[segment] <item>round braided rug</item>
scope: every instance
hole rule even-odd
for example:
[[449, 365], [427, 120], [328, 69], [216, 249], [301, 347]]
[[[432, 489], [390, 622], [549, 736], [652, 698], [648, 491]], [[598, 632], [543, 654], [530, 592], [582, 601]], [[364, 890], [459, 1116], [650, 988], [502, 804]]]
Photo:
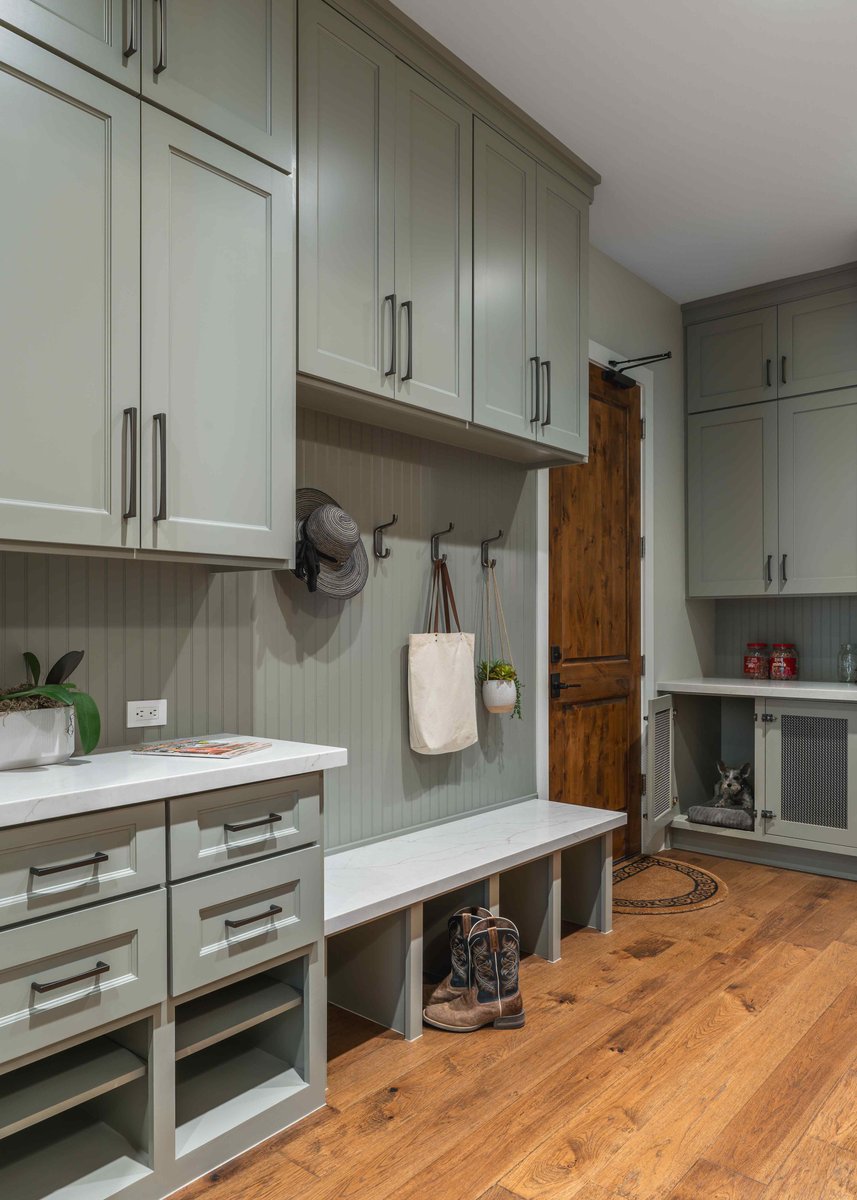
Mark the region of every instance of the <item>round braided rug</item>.
[[709, 871], [677, 860], [643, 855], [622, 863], [615, 868], [613, 874], [613, 911], [641, 915], [681, 913], [711, 906], [724, 900], [729, 893], [725, 883]]

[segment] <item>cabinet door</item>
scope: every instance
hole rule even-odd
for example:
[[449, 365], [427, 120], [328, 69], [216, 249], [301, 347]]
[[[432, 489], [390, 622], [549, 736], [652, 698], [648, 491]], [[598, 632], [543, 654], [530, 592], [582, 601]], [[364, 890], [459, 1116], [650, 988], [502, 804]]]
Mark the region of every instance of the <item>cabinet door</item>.
[[0, 0], [0, 23], [19, 31], [87, 67], [135, 91], [140, 88], [140, 4], [147, 0]]
[[142, 7], [142, 92], [143, 96], [243, 149], [292, 172], [294, 157], [294, 0], [158, 0], [138, 0]]
[[748, 596], [776, 594], [778, 550], [777, 506], [777, 403], [772, 403], [690, 416], [688, 422], [687, 502], [688, 508], [688, 592], [690, 596]]
[[399, 306], [399, 329], [397, 398], [441, 414], [470, 419], [472, 412], [472, 117], [469, 110], [403, 63], [399, 62], [396, 122], [395, 284]]
[[765, 741], [767, 811], [775, 814], [764, 821], [764, 833], [781, 838], [793, 838], [799, 842], [851, 846], [857, 845], [857, 705], [768, 702]]
[[389, 397], [395, 390], [394, 212], [396, 60], [390, 52], [319, 0], [301, 0], [299, 66], [299, 336], [298, 369], [304, 373]]
[[671, 823], [674, 809], [678, 802], [674, 765], [674, 710], [671, 696], [659, 696], [649, 702], [646, 729], [646, 784], [643, 799], [644, 814], [646, 818], [645, 835], [649, 839], [655, 831], [663, 828]]
[[501, 135], [477, 119], [474, 124], [474, 419], [477, 423], [520, 437], [534, 438], [537, 423], [539, 376], [536, 335], [536, 163]]
[[687, 398], [688, 412], [693, 413], [771, 400], [777, 398], [777, 308], [771, 307], [687, 327]]
[[550, 446], [584, 455], [588, 453], [588, 342], [587, 337], [586, 254], [588, 247], [588, 201], [577, 189], [540, 165], [537, 170], [537, 343], [541, 364], [541, 410], [537, 429], [540, 439]]
[[146, 548], [203, 554], [278, 559], [290, 557], [294, 544], [294, 384], [292, 287], [293, 179], [145, 104], [142, 125], [143, 191], [142, 274], [142, 544]]
[[138, 526], [129, 494], [136, 474], [123, 452], [131, 433], [130, 410], [136, 418], [139, 396], [139, 100], [18, 36], [0, 29], [0, 260], [4, 284], [0, 294], [0, 361], [2, 365], [3, 425], [0, 441], [0, 536], [5, 539], [107, 547], [136, 546]]
[[779, 396], [783, 397], [857, 385], [857, 287], [849, 287], [811, 298], [780, 305], [778, 309], [779, 343]]
[[779, 522], [781, 590], [784, 594], [857, 593], [857, 388], [779, 401]]

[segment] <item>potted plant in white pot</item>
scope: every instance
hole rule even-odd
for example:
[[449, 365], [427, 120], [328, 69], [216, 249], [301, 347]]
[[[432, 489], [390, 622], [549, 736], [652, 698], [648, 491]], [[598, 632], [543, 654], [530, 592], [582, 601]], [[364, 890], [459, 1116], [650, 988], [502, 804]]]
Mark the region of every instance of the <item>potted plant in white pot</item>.
[[34, 654], [26, 651], [24, 659], [29, 677], [28, 682], [0, 691], [0, 770], [61, 763], [71, 757], [75, 748], [75, 729], [79, 732], [82, 752], [88, 754], [95, 748], [100, 738], [101, 721], [96, 703], [88, 694], [79, 690], [69, 679], [84, 657], [84, 651], [70, 651], [61, 657], [49, 670], [42, 685], [40, 663]]
[[511, 713], [513, 717], [521, 718], [521, 695], [522, 687], [513, 664], [504, 660], [500, 659], [495, 661], [482, 660], [479, 665], [477, 675], [482, 687], [482, 697], [484, 705], [489, 712], [497, 714]]

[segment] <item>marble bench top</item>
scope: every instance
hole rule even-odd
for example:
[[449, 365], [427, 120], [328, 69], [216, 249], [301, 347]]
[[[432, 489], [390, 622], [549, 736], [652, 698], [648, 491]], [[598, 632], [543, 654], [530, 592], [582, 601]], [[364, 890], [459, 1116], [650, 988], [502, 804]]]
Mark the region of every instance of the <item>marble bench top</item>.
[[464, 885], [602, 835], [627, 824], [625, 813], [539, 800], [529, 800], [327, 855], [325, 862], [325, 936], [329, 936]]

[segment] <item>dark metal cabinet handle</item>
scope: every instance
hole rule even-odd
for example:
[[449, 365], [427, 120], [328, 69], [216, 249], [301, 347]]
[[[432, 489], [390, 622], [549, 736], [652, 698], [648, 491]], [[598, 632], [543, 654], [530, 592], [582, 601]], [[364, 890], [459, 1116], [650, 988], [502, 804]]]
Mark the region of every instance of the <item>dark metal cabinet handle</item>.
[[788, 581], [786, 570], [787, 554], [783, 554], [781, 567], [782, 573], [782, 580], [783, 584], [787, 583]]
[[123, 54], [125, 58], [129, 58], [136, 54], [138, 47], [137, 20], [137, 8], [138, 0], [128, 0], [127, 9], [127, 21], [128, 39]]
[[772, 584], [772, 558], [773, 556], [769, 554], [766, 561], [766, 580], [768, 584]]
[[127, 455], [126, 468], [129, 485], [128, 504], [127, 508], [123, 513], [123, 520], [129, 520], [137, 517], [137, 470], [138, 448], [138, 414], [137, 409], [132, 407], [124, 410], [124, 415], [127, 419], [127, 423], [130, 440], [130, 447], [126, 441], [126, 451]]
[[765, 366], [766, 380], [766, 387], [770, 388], [772, 385], [771, 374], [771, 370], [772, 362], [770, 358], [767, 358]]
[[167, 0], [154, 0], [155, 9], [158, 14], [157, 56], [154, 62], [154, 74], [158, 75], [166, 69], [167, 65]]
[[226, 919], [225, 924], [227, 928], [233, 929], [237, 929], [282, 913], [283, 911], [282, 907], [272, 904], [265, 912], [237, 920]]
[[45, 867], [30, 867], [29, 872], [32, 877], [43, 877], [88, 866], [94, 866], [108, 861], [109, 855], [103, 852], [96, 851], [91, 857], [67, 863]]
[[390, 367], [384, 372], [387, 379], [396, 374], [397, 366], [397, 327], [396, 316], [397, 306], [396, 293], [385, 296], [384, 304], [390, 304], [391, 334], [391, 350]]
[[407, 327], [408, 345], [406, 365], [405, 371], [401, 378], [403, 382], [413, 379], [413, 301], [407, 301], [402, 304], [402, 308], [407, 316]]
[[552, 409], [551, 364], [550, 360], [544, 360], [541, 364], [545, 377], [545, 415], [541, 422], [542, 429], [551, 423], [551, 415]]
[[153, 519], [157, 522], [167, 520], [167, 456], [166, 433], [166, 413], [161, 412], [154, 415], [154, 421], [158, 431], [159, 455], [159, 505]]
[[529, 359], [530, 364], [534, 367], [533, 404], [532, 414], [530, 420], [531, 425], [535, 424], [540, 420], [541, 398], [541, 361], [538, 356], [534, 356]]
[[781, 358], [781, 381], [783, 384], [787, 384], [786, 364], [787, 360], [787, 356], [783, 355]]
[[282, 815], [272, 813], [262, 818], [236, 824], [232, 823], [224, 823], [224, 830], [228, 832], [239, 832], [277, 823], [283, 820]]
[[74, 976], [48, 983], [41, 983], [33, 981], [31, 985], [33, 991], [39, 994], [49, 993], [60, 988], [90, 979], [99, 977], [110, 970], [109, 965], [99, 960], [93, 969]]

